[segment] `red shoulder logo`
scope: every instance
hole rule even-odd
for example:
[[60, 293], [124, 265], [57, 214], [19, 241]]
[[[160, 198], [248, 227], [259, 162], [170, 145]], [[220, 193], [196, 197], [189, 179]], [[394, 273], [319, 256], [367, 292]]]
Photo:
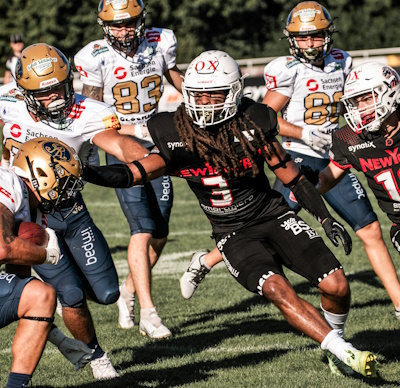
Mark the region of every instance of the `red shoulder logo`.
[[161, 39], [160, 32], [158, 31], [153, 30], [150, 28], [149, 28], [146, 33], [146, 38], [148, 42], [149, 43], [153, 43], [161, 41]]
[[332, 49], [331, 53], [334, 58], [334, 59], [341, 60], [339, 59], [344, 59], [344, 56], [342, 51], [337, 49]]
[[273, 89], [277, 88], [276, 77], [272, 75], [264, 74], [264, 76], [267, 90], [268, 89]]

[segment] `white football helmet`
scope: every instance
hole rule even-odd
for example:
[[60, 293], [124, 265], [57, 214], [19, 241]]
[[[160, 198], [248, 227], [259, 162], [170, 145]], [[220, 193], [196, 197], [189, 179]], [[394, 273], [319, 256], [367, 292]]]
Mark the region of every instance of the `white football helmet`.
[[[184, 81], [182, 84], [182, 91], [186, 110], [193, 120], [193, 122], [201, 127], [204, 127], [218, 124], [232, 117], [236, 114], [243, 95], [243, 78], [239, 67], [236, 61], [225, 52], [217, 50], [210, 50], [202, 53], [192, 61], [186, 71]], [[197, 105], [194, 96], [196, 92], [211, 92], [223, 90], [227, 94], [223, 103], [208, 105]]]
[[[344, 104], [347, 111], [344, 116], [349, 126], [357, 133], [361, 133], [362, 130], [373, 132], [378, 131], [384, 121], [390, 114], [396, 110], [400, 100], [400, 79], [399, 75], [392, 67], [376, 62], [367, 62], [353, 69], [347, 77], [344, 88], [344, 93], [341, 100]], [[373, 99], [373, 103], [358, 110], [357, 97], [368, 93], [372, 93]]]

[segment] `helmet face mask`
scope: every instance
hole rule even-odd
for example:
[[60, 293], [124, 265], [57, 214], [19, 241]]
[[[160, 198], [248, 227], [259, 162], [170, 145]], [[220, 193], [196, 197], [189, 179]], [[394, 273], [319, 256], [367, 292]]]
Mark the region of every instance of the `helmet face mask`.
[[[345, 106], [346, 110], [344, 116], [348, 125], [357, 133], [361, 133], [364, 130], [371, 132], [375, 132], [379, 130], [382, 124], [391, 113], [395, 111], [400, 101], [400, 78], [396, 71], [389, 66], [374, 62], [367, 62], [353, 69], [348, 76], [345, 83], [344, 93], [341, 99]], [[365, 101], [362, 105], [359, 101]]]
[[[182, 89], [186, 111], [193, 120], [194, 124], [204, 127], [219, 124], [231, 118], [236, 114], [243, 95], [243, 78], [239, 67], [235, 60], [226, 53], [218, 50], [205, 51], [192, 61], [186, 71]], [[209, 96], [209, 104], [204, 105], [199, 103], [200, 97], [204, 93]]]
[[[109, 1], [100, 0], [98, 8], [98, 22], [102, 28], [105, 39], [114, 47], [119, 51], [128, 55], [132, 50], [136, 50], [144, 39], [145, 35], [145, 23], [146, 11], [142, 0], [107, 0]], [[115, 33], [117, 28], [123, 28], [129, 29], [124, 36]]]
[[[16, 81], [19, 88], [24, 97], [28, 109], [34, 116], [40, 120], [58, 124], [66, 120], [69, 114], [74, 101], [73, 76], [72, 68], [64, 55], [59, 50], [52, 46], [45, 44], [35, 44], [26, 48], [22, 53], [16, 64]], [[60, 98], [52, 102], [46, 108], [40, 101], [40, 97], [44, 95], [54, 93], [62, 90]]]
[[[329, 13], [326, 9], [318, 3], [313, 1], [307, 1], [297, 4], [291, 11], [287, 19], [285, 28], [283, 31], [289, 42], [290, 50], [291, 55], [302, 61], [313, 64], [319, 64], [331, 52], [333, 41], [332, 36], [335, 30], [335, 26]], [[321, 45], [317, 47], [303, 48], [300, 47], [296, 38], [309, 37], [307, 36], [315, 37], [316, 36], [321, 37]]]
[[40, 201], [39, 208], [44, 214], [50, 214], [60, 221], [62, 221], [72, 213], [77, 205], [76, 194], [83, 189], [82, 172], [82, 166], [79, 158], [75, 151], [64, 143], [58, 140], [46, 138], [36, 138], [22, 144], [14, 159], [12, 167], [15, 172], [22, 178], [26, 179], [32, 187]]

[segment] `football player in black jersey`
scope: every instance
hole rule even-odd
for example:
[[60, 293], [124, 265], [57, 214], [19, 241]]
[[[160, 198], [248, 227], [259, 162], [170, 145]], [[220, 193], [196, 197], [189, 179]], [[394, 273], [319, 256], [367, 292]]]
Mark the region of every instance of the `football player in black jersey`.
[[[400, 112], [399, 108], [400, 96], [400, 78], [397, 72], [391, 67], [375, 62], [367, 62], [353, 69], [346, 80], [342, 99], [346, 109], [345, 118], [348, 124], [341, 128], [332, 136], [331, 159], [330, 164], [319, 174], [320, 184], [320, 192], [324, 193], [336, 184], [352, 167], [358, 171], [363, 172], [372, 191], [376, 197], [379, 205], [393, 223], [390, 234], [394, 246], [400, 253], [400, 160], [399, 156], [400, 134]], [[400, 305], [394, 301], [400, 300], [400, 286], [394, 265], [390, 257], [381, 257], [378, 262], [370, 262], [375, 272], [381, 280], [395, 306], [397, 319], [400, 319]], [[310, 179], [314, 180], [311, 174]]]
[[[226, 52], [216, 51], [205, 51], [192, 61], [187, 70], [183, 84], [184, 104], [175, 112], [159, 113], [149, 120], [149, 130], [159, 150], [131, 164], [88, 168], [84, 177], [92, 183], [124, 187], [144, 183], [165, 173], [185, 178], [211, 223], [217, 246], [231, 275], [249, 291], [265, 297], [277, 306], [291, 325], [321, 344], [322, 349], [333, 356], [338, 367], [347, 374], [356, 372], [368, 377], [375, 377], [377, 370], [376, 356], [368, 351], [359, 351], [343, 339], [343, 331], [350, 304], [350, 289], [341, 265], [317, 233], [289, 208], [281, 194], [272, 190], [264, 170], [264, 162], [293, 192], [300, 204], [320, 221], [327, 235], [336, 247], [341, 240], [347, 255], [351, 250], [351, 239], [343, 227], [330, 215], [317, 191], [287, 155], [275, 138], [278, 132], [277, 115], [271, 108], [243, 97], [243, 78], [236, 62]], [[284, 274], [283, 265], [311, 281], [319, 290], [326, 320], [322, 317], [317, 309], [298, 296]]]

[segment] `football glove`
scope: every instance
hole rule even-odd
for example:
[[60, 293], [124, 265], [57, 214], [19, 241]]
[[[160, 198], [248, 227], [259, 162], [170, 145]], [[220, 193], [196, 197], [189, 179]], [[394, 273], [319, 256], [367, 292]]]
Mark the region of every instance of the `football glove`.
[[46, 228], [46, 232], [48, 233], [49, 237], [49, 238], [46, 249], [46, 259], [43, 264], [49, 264], [56, 265], [59, 261], [61, 257], [61, 253], [59, 245], [57, 236], [54, 230], [50, 228]]
[[345, 254], [348, 255], [351, 253], [352, 247], [352, 241], [350, 236], [342, 225], [333, 218], [327, 218], [323, 221], [322, 226], [327, 236], [331, 241], [335, 247], [339, 247], [339, 241], [338, 243], [337, 238], [340, 240], [344, 248]]
[[321, 182], [319, 178], [319, 170], [314, 170], [308, 165], [301, 165], [300, 168], [301, 171], [308, 180], [315, 186], [318, 191], [321, 186]]
[[94, 353], [94, 349], [90, 349], [86, 344], [81, 341], [71, 338], [67, 337], [56, 327], [51, 330], [48, 336], [48, 340], [58, 347], [63, 356], [75, 366], [76, 371], [85, 366], [91, 359]]
[[331, 135], [323, 132], [320, 128], [303, 128], [301, 140], [306, 144], [318, 152], [322, 152], [323, 153], [327, 151], [331, 143]]

